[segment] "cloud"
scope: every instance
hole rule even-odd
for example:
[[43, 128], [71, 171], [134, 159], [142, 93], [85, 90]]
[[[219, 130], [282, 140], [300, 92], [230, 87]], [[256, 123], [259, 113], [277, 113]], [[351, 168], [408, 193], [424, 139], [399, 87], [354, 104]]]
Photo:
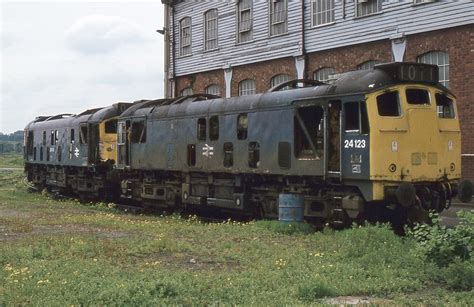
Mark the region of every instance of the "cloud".
[[68, 47], [83, 54], [95, 54], [108, 53], [116, 50], [120, 47], [142, 43], [146, 41], [147, 37], [143, 33], [145, 32], [139, 26], [123, 18], [115, 16], [91, 15], [82, 18], [76, 21], [66, 32], [66, 43]]

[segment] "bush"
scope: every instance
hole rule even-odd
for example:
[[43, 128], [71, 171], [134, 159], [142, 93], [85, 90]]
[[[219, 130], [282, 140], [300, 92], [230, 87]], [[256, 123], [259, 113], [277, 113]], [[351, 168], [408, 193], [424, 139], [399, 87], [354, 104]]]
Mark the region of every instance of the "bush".
[[454, 290], [465, 291], [471, 291], [474, 287], [474, 262], [469, 262], [463, 261], [457, 257], [448, 267], [442, 269], [439, 276], [450, 289]]
[[459, 212], [460, 224], [452, 228], [448, 228], [440, 224], [440, 219], [438, 215], [434, 213], [431, 214], [432, 221], [432, 225], [420, 224], [416, 225], [413, 229], [408, 231], [408, 234], [418, 242], [423, 255], [426, 257], [426, 260], [434, 263], [441, 268], [449, 266], [455, 258], [459, 258], [462, 262], [470, 259], [473, 253], [474, 237], [474, 209], [469, 212]]

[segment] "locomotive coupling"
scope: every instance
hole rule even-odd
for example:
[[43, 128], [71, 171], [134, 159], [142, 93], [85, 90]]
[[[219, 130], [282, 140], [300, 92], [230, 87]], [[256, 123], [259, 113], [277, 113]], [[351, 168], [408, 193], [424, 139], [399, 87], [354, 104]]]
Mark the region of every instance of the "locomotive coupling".
[[472, 182], [468, 180], [462, 180], [459, 185], [458, 188], [458, 197], [461, 202], [466, 203], [470, 202], [472, 200], [473, 190], [474, 190]]

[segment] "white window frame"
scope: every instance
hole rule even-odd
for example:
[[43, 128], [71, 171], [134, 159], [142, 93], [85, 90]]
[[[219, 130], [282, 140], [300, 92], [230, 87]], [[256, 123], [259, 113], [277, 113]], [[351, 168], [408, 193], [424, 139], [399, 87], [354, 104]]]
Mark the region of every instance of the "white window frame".
[[314, 72], [313, 77], [313, 79], [321, 82], [328, 83], [333, 83], [331, 82], [335, 80], [332, 78], [330, 78], [330, 76], [336, 74], [336, 70], [332, 67], [322, 67]]
[[256, 81], [253, 79], [247, 79], [240, 81], [238, 86], [239, 96], [254, 95], [256, 94]]
[[434, 50], [425, 53], [417, 57], [417, 62], [420, 63], [437, 65], [439, 70], [439, 83], [443, 84], [445, 87], [449, 87], [450, 77], [450, 68], [449, 53], [444, 51]]
[[361, 17], [373, 15], [382, 12], [382, 0], [369, 0], [361, 2], [361, 0], [355, 0], [355, 16], [356, 18]]
[[[214, 50], [218, 48], [218, 9], [210, 9], [204, 13], [204, 51]], [[214, 25], [214, 27], [211, 26]]]
[[366, 70], [374, 68], [375, 65], [383, 63], [377, 60], [369, 60], [364, 62], [363, 62], [358, 65], [357, 66], [357, 70]]
[[181, 90], [181, 96], [188, 96], [193, 95], [193, 89], [190, 87], [188, 87]]
[[215, 96], [220, 96], [220, 86], [216, 84], [211, 84], [207, 86], [205, 90], [206, 94], [217, 95]]
[[[282, 83], [286, 82], [290, 80], [290, 76], [287, 74], [277, 74], [272, 77], [270, 83], [271, 88], [272, 88]], [[284, 90], [291, 88], [288, 86], [284, 88], [282, 89]]]
[[[248, 42], [253, 40], [253, 0], [238, 0], [237, 5], [237, 19], [236, 17], [237, 25], [236, 24], [237, 31], [236, 35], [237, 39], [237, 43], [243, 43]], [[248, 11], [249, 19], [242, 21], [242, 15]], [[245, 27], [242, 26], [245, 25]]]
[[[285, 34], [288, 32], [288, 4], [287, 0], [269, 0], [269, 30], [270, 36], [273, 36]], [[283, 9], [278, 11], [277, 10], [280, 4], [282, 4]]]
[[311, 0], [311, 27], [317, 27], [325, 25], [332, 24], [335, 22], [335, 0]]
[[180, 56], [184, 56], [191, 55], [192, 53], [192, 21], [191, 17], [187, 16], [187, 17], [182, 18], [179, 23], [180, 27], [179, 26], [180, 50]]

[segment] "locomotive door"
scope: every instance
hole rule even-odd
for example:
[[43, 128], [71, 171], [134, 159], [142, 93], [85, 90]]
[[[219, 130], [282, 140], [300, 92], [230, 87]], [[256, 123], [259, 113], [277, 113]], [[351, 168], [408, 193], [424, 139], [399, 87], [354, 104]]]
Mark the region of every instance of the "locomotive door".
[[370, 161], [369, 158], [369, 127], [366, 103], [363, 97], [349, 97], [342, 100], [341, 153], [341, 164], [342, 178], [347, 179], [366, 179], [370, 177], [369, 166]]
[[128, 135], [130, 127], [130, 119], [125, 121], [119, 121], [117, 125], [117, 168], [122, 169], [127, 168], [125, 167], [130, 167], [130, 159], [131, 161], [130, 153], [130, 144]]

